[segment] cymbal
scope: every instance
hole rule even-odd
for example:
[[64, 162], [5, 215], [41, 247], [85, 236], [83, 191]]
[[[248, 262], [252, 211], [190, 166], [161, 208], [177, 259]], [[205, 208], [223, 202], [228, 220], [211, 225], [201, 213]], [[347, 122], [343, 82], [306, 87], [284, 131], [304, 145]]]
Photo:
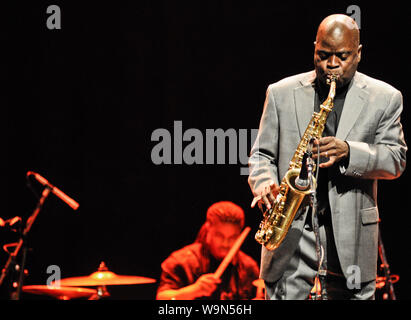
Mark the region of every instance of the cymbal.
[[253, 281], [252, 284], [258, 288], [265, 288], [265, 284], [263, 279], [257, 279]]
[[48, 295], [56, 298], [62, 300], [66, 300], [86, 297], [90, 297], [95, 294], [97, 294], [97, 290], [95, 289], [82, 288], [72, 287], [63, 287], [40, 285], [30, 285], [22, 287], [22, 291], [28, 293], [44, 295]]
[[109, 271], [102, 261], [98, 270], [88, 276], [74, 277], [62, 279], [60, 281], [60, 286], [94, 286], [117, 285], [125, 285], [140, 284], [155, 283], [157, 280], [149, 278], [138, 276], [118, 275], [113, 272]]

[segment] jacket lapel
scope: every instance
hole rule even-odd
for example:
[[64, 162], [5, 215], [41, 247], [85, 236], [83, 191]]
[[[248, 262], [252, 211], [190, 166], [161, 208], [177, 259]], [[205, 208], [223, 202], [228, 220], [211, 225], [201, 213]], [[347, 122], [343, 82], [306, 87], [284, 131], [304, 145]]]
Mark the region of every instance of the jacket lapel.
[[315, 70], [306, 75], [301, 81], [302, 86], [298, 87], [294, 89], [294, 99], [296, 116], [300, 135], [301, 139], [312, 117], [314, 110], [314, 105], [315, 93], [313, 85], [313, 81], [315, 78]]
[[367, 100], [368, 94], [363, 88], [365, 87], [365, 83], [362, 80], [360, 75], [356, 72], [351, 85], [347, 93], [344, 104], [337, 130], [336, 137], [342, 140], [345, 140], [360, 114]]
[[[368, 98], [368, 93], [363, 89], [366, 85], [363, 81], [360, 73], [356, 72], [345, 99], [344, 105], [338, 127], [336, 137], [342, 140], [345, 140], [360, 114]], [[315, 71], [311, 71], [299, 82], [303, 85], [294, 89], [294, 99], [296, 116], [301, 139], [306, 129], [314, 111], [315, 95], [313, 84], [316, 76]]]

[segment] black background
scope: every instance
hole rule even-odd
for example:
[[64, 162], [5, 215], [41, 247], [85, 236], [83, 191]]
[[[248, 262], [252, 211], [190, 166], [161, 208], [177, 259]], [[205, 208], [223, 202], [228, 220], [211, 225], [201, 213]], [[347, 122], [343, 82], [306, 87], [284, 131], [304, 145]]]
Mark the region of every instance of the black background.
[[[173, 251], [193, 241], [204, 219], [207, 208], [216, 201], [230, 200], [245, 208], [247, 224], [253, 229], [242, 248], [259, 262], [260, 248], [253, 238], [261, 218], [259, 210], [249, 208], [252, 197], [245, 175], [240, 175], [241, 163], [229, 165], [154, 165], [151, 158], [151, 149], [158, 143], [151, 140], [151, 133], [159, 127], [173, 132], [173, 121], [182, 120], [183, 129], [196, 128], [205, 133], [205, 129], [249, 129], [258, 128], [267, 86], [287, 76], [311, 70], [313, 66], [313, 44], [318, 24], [330, 13], [345, 13], [348, 5], [357, 4], [361, 10], [361, 41], [363, 49], [359, 71], [387, 82], [402, 91], [404, 99], [403, 128], [407, 139], [409, 111], [408, 63], [409, 17], [404, 6], [387, 3], [383, 6], [340, 1], [335, 5], [330, 2], [305, 3], [269, 1], [248, 2], [226, 1], [119, 1], [108, 3], [47, 1], [4, 6], [1, 33], [5, 56], [2, 60], [3, 88], [1, 121], [4, 160], [2, 188], [3, 208], [0, 216], [4, 219], [18, 215], [26, 219], [34, 209], [38, 200], [26, 183], [27, 170], [36, 171], [80, 203], [80, 210], [74, 211], [56, 197], [50, 194], [29, 236], [28, 275], [25, 284], [46, 284], [48, 265], [59, 265], [63, 277], [90, 275], [103, 260], [114, 273], [160, 278], [160, 263]], [[407, 170], [398, 180], [379, 182], [379, 200], [382, 235], [391, 272], [401, 277], [395, 288], [398, 299], [409, 299], [411, 286], [408, 238], [410, 224], [407, 183], [409, 179]], [[154, 299], [156, 285], [110, 287], [111, 299]], [[62, 16], [62, 30], [50, 30], [46, 28], [47, 5], [60, 5]], [[1, 231], [1, 245], [16, 240], [15, 234]], [[43, 189], [33, 180], [32, 187], [38, 194]], [[7, 257], [2, 250], [0, 260], [2, 266]], [[7, 298], [8, 290], [2, 287], [3, 298]], [[26, 299], [36, 298], [25, 294]]]

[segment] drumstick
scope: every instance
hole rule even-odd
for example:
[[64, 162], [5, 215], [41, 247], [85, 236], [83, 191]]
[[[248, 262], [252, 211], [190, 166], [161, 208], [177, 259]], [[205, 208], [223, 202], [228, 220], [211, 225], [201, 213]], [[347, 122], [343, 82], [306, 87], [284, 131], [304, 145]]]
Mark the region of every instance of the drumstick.
[[240, 248], [251, 229], [250, 227], [246, 227], [237, 239], [226, 256], [225, 257], [215, 272], [214, 275], [216, 278], [220, 278], [223, 273], [233, 258]]

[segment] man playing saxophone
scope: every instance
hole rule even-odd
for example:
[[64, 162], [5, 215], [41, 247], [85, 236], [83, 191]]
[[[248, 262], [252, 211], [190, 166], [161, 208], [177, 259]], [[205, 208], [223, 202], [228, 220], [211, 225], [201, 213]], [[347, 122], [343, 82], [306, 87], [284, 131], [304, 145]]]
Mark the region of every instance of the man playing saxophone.
[[[249, 163], [250, 169], [249, 184], [254, 196], [252, 207], [256, 205], [270, 209], [275, 205], [280, 182], [286, 173], [314, 112], [319, 112], [321, 103], [326, 99], [330, 89], [327, 80], [331, 75], [337, 76], [336, 89], [332, 110], [328, 116], [322, 136], [313, 143], [312, 158], [319, 161], [315, 211], [317, 213], [322, 252], [319, 260], [312, 216], [313, 209], [309, 201], [303, 201], [283, 241], [274, 251], [262, 246], [261, 275], [265, 282], [267, 299], [307, 299], [318, 271], [318, 259], [324, 270], [324, 288], [329, 299], [374, 299], [378, 252], [378, 230], [377, 179], [396, 179], [405, 169], [407, 148], [399, 118], [403, 108], [401, 93], [391, 86], [357, 71], [362, 49], [358, 27], [353, 19], [345, 15], [337, 14], [326, 17], [320, 24], [314, 44], [314, 64], [315, 70], [286, 78], [269, 86], [257, 138], [251, 152]], [[349, 282], [352, 277], [355, 271], [355, 283]]]

